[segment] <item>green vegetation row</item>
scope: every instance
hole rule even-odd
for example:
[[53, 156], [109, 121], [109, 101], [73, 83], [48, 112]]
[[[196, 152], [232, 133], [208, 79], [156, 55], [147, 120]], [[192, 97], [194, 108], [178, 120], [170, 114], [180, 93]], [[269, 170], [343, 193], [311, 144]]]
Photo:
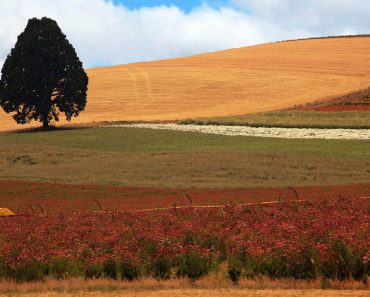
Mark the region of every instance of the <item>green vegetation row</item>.
[[370, 112], [327, 112], [305, 111], [286, 111], [282, 112], [275, 112], [250, 115], [212, 118], [187, 119], [179, 122], [180, 124], [213, 125], [242, 126], [273, 128], [305, 128], [328, 129], [370, 129]]
[[[287, 278], [313, 280], [320, 278], [324, 280], [353, 280], [367, 282], [370, 274], [369, 264], [363, 260], [362, 256], [353, 252], [353, 250], [340, 241], [336, 241], [331, 244], [330, 250], [332, 257], [323, 262], [320, 261], [318, 253], [313, 250], [302, 251], [300, 257], [289, 261], [283, 256], [279, 259], [267, 259], [262, 262], [245, 253], [238, 253], [228, 256], [224, 252], [219, 259], [215, 260], [196, 252], [188, 252], [173, 258], [164, 256], [148, 261], [136, 262], [130, 259], [124, 260], [110, 259], [98, 264], [88, 264], [64, 257], [56, 257], [47, 264], [33, 259], [22, 265], [15, 268], [11, 268], [0, 261], [0, 280], [11, 280], [17, 282], [24, 282], [41, 281], [48, 277], [59, 279], [64, 279], [76, 277], [82, 277], [89, 279], [109, 278], [110, 279], [131, 281], [143, 278], [152, 277], [157, 279], [166, 280], [173, 278], [187, 278], [191, 280], [195, 280], [213, 273], [237, 283], [241, 279], [252, 279], [258, 277], [265, 276], [275, 279]], [[226, 247], [226, 243], [220, 242], [218, 248]], [[149, 254], [152, 247], [149, 243], [147, 247]]]

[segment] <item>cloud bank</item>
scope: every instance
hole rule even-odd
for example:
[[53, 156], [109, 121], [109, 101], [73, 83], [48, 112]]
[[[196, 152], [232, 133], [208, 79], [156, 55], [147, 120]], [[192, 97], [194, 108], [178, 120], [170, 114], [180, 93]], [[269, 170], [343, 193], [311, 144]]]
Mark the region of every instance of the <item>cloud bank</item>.
[[206, 5], [198, 7], [187, 13], [174, 6], [162, 6], [132, 10], [107, 0], [0, 0], [0, 67], [16, 41], [16, 37], [23, 31], [29, 18], [46, 16], [55, 19], [77, 51], [85, 66], [109, 65], [182, 56], [284, 39], [310, 37], [310, 36], [370, 33], [370, 2], [366, 0], [308, 0], [304, 1], [288, 0], [232, 0], [226, 7], [212, 8]]

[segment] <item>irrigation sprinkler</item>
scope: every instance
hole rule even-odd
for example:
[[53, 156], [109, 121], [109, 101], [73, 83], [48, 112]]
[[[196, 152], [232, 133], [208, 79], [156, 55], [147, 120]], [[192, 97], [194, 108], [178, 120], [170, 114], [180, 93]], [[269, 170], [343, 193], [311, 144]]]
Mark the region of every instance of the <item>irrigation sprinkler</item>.
[[42, 215], [43, 213], [44, 215], [44, 210], [40, 204], [38, 203], [36, 205], [40, 210]]
[[188, 199], [190, 202], [191, 206], [193, 206], [193, 201], [189, 194], [185, 194], [185, 195]]
[[[292, 187], [288, 187], [287, 190], [289, 190], [293, 192], [296, 198], [297, 202], [299, 201], [299, 196], [297, 191]], [[281, 201], [283, 194], [287, 191], [283, 190], [279, 193], [278, 202], [282, 202]]]
[[31, 204], [28, 203], [25, 204], [27, 207], [28, 208], [32, 211], [32, 214], [35, 214], [35, 212]]
[[101, 211], [102, 211], [102, 207], [99, 201], [97, 200], [92, 200], [92, 202], [95, 202], [98, 206], [100, 210]]

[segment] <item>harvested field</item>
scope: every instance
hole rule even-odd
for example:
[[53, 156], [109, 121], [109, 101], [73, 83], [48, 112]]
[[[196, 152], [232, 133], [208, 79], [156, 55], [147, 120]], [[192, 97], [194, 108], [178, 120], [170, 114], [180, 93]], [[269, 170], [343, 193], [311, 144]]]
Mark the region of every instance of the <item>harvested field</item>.
[[122, 125], [113, 125], [109, 127], [124, 128], [142, 128], [160, 130], [169, 130], [189, 132], [195, 132], [220, 135], [233, 136], [267, 137], [291, 139], [341, 139], [364, 140], [370, 140], [370, 129], [319, 129], [309, 128], [311, 129], [303, 128], [271, 128], [259, 127], [237, 126], [209, 125], [200, 125], [190, 124], [186, 125], [172, 124], [124, 124]]
[[[100, 211], [99, 203], [103, 210], [112, 209], [122, 210], [147, 209], [166, 207], [170, 208], [174, 206], [179, 207], [184, 206], [219, 205], [266, 202], [280, 200], [285, 201], [295, 201], [296, 197], [293, 191], [287, 188], [261, 188], [239, 189], [201, 189], [167, 188], [140, 188], [82, 184], [80, 185], [23, 181], [4, 181], [0, 182], [0, 206], [9, 208], [18, 213], [33, 213], [27, 205], [31, 205], [36, 214], [41, 212], [38, 203], [46, 213], [51, 213], [83, 211]], [[344, 198], [370, 196], [370, 183], [365, 184], [305, 187], [295, 187], [299, 200], [309, 200], [330, 199], [340, 197]], [[186, 196], [190, 196], [191, 200]]]
[[[87, 109], [73, 123], [85, 123], [105, 121], [136, 120], [174, 120], [199, 117], [229, 116], [278, 110], [308, 103], [330, 99], [369, 87], [370, 71], [370, 62], [367, 57], [370, 50], [370, 38], [366, 37], [340, 38], [305, 40], [267, 44], [200, 55], [192, 57], [91, 69], [87, 70], [90, 80]], [[18, 128], [10, 116], [0, 112], [0, 130], [7, 130]]]

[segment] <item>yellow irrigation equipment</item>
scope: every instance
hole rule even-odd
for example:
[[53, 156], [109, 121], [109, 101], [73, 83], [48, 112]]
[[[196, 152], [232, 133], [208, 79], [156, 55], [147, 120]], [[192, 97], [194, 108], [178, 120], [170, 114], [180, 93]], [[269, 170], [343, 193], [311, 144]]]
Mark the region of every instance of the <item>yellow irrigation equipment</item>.
[[16, 214], [14, 213], [8, 209], [6, 208], [0, 208], [0, 217], [6, 217], [13, 216]]

